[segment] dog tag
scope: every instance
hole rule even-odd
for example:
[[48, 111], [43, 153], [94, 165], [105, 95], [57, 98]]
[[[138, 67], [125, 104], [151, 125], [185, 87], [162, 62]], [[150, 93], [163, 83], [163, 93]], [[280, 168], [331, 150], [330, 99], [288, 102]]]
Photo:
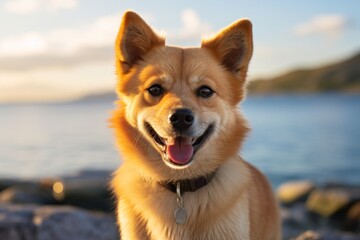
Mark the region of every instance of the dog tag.
[[187, 217], [187, 213], [185, 209], [181, 207], [180, 207], [176, 208], [176, 209], [174, 213], [174, 216], [176, 224], [182, 225], [186, 223]]
[[187, 212], [184, 207], [183, 199], [181, 195], [180, 184], [180, 182], [177, 182], [176, 188], [177, 198], [177, 207], [174, 212], [174, 216], [176, 224], [181, 225], [185, 224], [187, 220]]

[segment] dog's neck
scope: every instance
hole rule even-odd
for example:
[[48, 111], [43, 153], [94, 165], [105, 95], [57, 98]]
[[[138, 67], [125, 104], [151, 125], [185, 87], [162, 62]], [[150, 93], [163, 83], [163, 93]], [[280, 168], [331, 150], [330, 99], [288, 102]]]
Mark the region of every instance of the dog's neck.
[[180, 184], [181, 194], [187, 192], [194, 192], [203, 187], [207, 185], [213, 178], [216, 173], [216, 171], [213, 172], [206, 175], [191, 179], [186, 179], [180, 180], [173, 182], [160, 182], [161, 185], [167, 189], [175, 193], [176, 193], [176, 188], [178, 181]]

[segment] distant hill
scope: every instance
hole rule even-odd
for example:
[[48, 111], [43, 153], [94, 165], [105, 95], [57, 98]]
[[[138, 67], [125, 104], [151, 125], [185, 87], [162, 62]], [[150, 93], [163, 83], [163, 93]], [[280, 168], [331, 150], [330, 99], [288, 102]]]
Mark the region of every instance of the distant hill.
[[360, 93], [360, 52], [358, 54], [346, 60], [323, 67], [311, 69], [299, 69], [271, 79], [262, 79], [251, 81], [248, 87], [250, 94], [266, 94], [289, 93], [304, 93], [327, 92], [353, 92]]

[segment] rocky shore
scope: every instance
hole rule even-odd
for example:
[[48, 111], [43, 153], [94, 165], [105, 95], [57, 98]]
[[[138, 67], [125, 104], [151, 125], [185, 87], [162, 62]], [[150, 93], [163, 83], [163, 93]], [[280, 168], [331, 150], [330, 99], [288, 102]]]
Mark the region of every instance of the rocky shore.
[[109, 171], [95, 171], [87, 170], [73, 176], [67, 176], [59, 178], [55, 178], [41, 179], [37, 181], [24, 181], [12, 179], [0, 179], [0, 240], [10, 240], [113, 240], [118, 239], [118, 232], [114, 212], [113, 199], [108, 187], [111, 174]]
[[[118, 232], [114, 215], [114, 201], [108, 188], [108, 184], [111, 174], [107, 171], [83, 171], [76, 175], [57, 178], [42, 179], [37, 181], [24, 181], [13, 179], [0, 179], [0, 239], [13, 240], [86, 240], [107, 240], [118, 239]], [[360, 239], [360, 186], [331, 183], [324, 184], [320, 186], [308, 181], [285, 182], [276, 191], [281, 204], [281, 211], [283, 223], [283, 239], [310, 240], [353, 240]]]
[[328, 183], [321, 185], [317, 185], [308, 180], [283, 183], [276, 191], [279, 202], [280, 200], [283, 228], [283, 239], [310, 240], [353, 240], [360, 239], [360, 185], [355, 186], [351, 185], [335, 183]]

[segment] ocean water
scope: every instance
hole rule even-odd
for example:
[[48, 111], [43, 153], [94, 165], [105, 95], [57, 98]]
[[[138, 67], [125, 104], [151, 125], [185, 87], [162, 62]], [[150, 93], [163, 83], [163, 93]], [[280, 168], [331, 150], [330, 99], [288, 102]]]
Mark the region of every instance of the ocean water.
[[[268, 96], [248, 97], [240, 106], [241, 110], [250, 123], [252, 130], [241, 151], [242, 156], [266, 174], [275, 187], [287, 180], [308, 179], [321, 183], [331, 181], [360, 184], [360, 96], [328, 94], [328, 95]], [[84, 169], [104, 169], [115, 170], [121, 163], [121, 159], [116, 151], [112, 129], [108, 128], [107, 120], [110, 116], [111, 111], [114, 107], [111, 102], [99, 101], [100, 102], [81, 103], [22, 105], [0, 105], [0, 178], [9, 177], [30, 178], [51, 177], [72, 174]]]

